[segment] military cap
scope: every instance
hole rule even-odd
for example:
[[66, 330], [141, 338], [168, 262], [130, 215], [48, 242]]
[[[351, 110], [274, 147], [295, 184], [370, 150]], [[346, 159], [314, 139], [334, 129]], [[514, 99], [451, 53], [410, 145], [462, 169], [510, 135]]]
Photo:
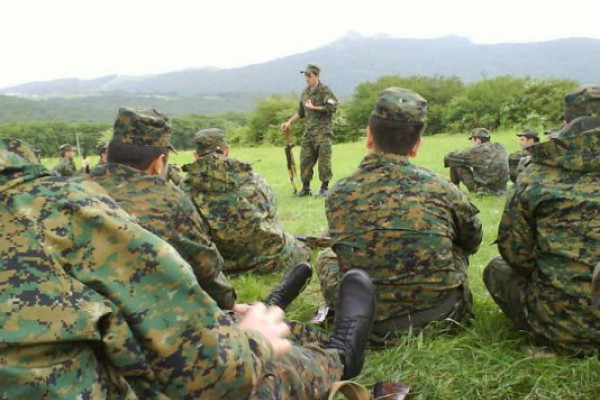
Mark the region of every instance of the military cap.
[[174, 150], [170, 142], [172, 131], [171, 124], [169, 118], [155, 109], [140, 109], [120, 108], [114, 124], [113, 133], [113, 141], [140, 146], [167, 147]]
[[382, 119], [399, 122], [422, 122], [425, 118], [427, 107], [427, 101], [417, 93], [411, 90], [397, 87], [390, 87], [381, 92], [378, 98], [371, 115]]
[[481, 138], [479, 139], [485, 138], [489, 139], [491, 136], [490, 132], [485, 128], [474, 128], [469, 138], [469, 139], [474, 138]]
[[320, 73], [320, 69], [317, 65], [313, 64], [308, 64], [305, 69], [306, 70], [300, 71], [300, 73], [305, 74], [310, 73], [314, 73], [315, 75], [319, 75]]
[[39, 160], [35, 153], [33, 148], [25, 143], [18, 139], [10, 139], [0, 138], [0, 172], [7, 168], [35, 164], [39, 164]]
[[579, 117], [588, 116], [600, 116], [600, 85], [584, 85], [566, 94], [564, 98], [564, 119], [568, 122]]
[[215, 150], [223, 150], [227, 147], [227, 143], [226, 134], [224, 130], [217, 128], [210, 128], [198, 131], [194, 136], [194, 140], [198, 153], [203, 154], [211, 152]]
[[67, 143], [68, 144], [63, 144], [59, 146], [59, 151], [62, 152], [74, 149], [72, 145]]
[[108, 143], [102, 142], [103, 143], [99, 143], [96, 148], [99, 155], [107, 151], [108, 147]]
[[539, 139], [538, 133], [533, 130], [534, 129], [529, 128], [525, 128], [523, 131], [523, 132], [517, 134], [516, 136], [521, 137], [525, 137], [529, 139]]

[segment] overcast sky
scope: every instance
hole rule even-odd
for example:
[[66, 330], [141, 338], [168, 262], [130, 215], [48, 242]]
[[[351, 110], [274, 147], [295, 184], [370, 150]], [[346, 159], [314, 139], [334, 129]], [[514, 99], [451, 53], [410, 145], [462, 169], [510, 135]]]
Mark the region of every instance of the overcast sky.
[[507, 42], [532, 42], [574, 37], [588, 37], [600, 39], [600, 26], [597, 11], [600, 6], [597, 0], [544, 1], [540, 0], [418, 0], [325, 0], [312, 2], [277, 0], [3, 0], [0, 6], [0, 39], [2, 55], [0, 63], [0, 88], [22, 83], [72, 77], [86, 79], [110, 74], [139, 75], [210, 66], [228, 68], [263, 62], [313, 49], [329, 43], [351, 32], [367, 36], [383, 34], [400, 38], [436, 38], [448, 35], [464, 36], [479, 44]]

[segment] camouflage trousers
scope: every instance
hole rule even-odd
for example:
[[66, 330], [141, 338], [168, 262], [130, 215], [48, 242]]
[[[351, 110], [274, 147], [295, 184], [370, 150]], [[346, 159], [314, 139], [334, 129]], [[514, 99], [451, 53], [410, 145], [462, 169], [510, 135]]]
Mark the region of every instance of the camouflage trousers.
[[470, 167], [464, 167], [450, 167], [449, 170], [451, 182], [458, 186], [462, 182], [470, 193], [475, 193], [485, 195], [503, 196], [506, 192], [506, 184], [495, 187], [487, 187], [482, 185], [475, 180], [473, 172]]
[[[451, 292], [443, 302], [437, 306], [427, 310], [414, 312], [400, 316], [393, 316], [382, 321], [375, 321], [369, 343], [374, 346], [393, 345], [397, 343], [403, 334], [408, 331], [416, 332], [425, 330], [437, 332], [444, 332], [455, 331], [459, 328], [461, 323], [467, 323], [473, 318], [472, 307], [472, 296], [468, 287], [462, 286], [455, 291]], [[336, 303], [337, 299], [338, 284], [340, 277], [340, 270], [336, 255], [333, 249], [329, 248], [322, 251], [317, 255], [316, 266], [316, 273], [320, 280], [321, 291], [328, 306], [332, 309]]]
[[290, 353], [283, 356], [276, 357], [265, 365], [265, 373], [258, 382], [250, 399], [260, 400], [265, 399], [325, 399], [334, 382], [339, 381], [343, 372], [343, 366], [337, 351], [324, 349], [323, 345], [328, 340], [324, 334], [309, 326], [293, 321], [287, 321], [291, 329], [290, 339], [294, 345]]
[[332, 142], [331, 138], [327, 136], [323, 137], [314, 135], [304, 134], [301, 141], [300, 164], [300, 169], [301, 181], [304, 183], [311, 182], [313, 175], [313, 168], [318, 163], [319, 180], [322, 182], [329, 182], [332, 178], [332, 167], [331, 163], [332, 147]]

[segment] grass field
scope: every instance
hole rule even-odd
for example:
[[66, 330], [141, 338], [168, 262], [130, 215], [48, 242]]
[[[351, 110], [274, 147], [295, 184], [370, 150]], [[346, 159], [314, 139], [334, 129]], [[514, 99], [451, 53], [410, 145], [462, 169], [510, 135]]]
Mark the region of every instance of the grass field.
[[[526, 333], [514, 331], [486, 291], [481, 278], [483, 268], [491, 258], [498, 254], [493, 243], [504, 204], [504, 198], [470, 196], [472, 202], [479, 208], [484, 230], [484, 238], [479, 250], [471, 259], [469, 280], [475, 301], [476, 318], [472, 325], [456, 336], [407, 335], [402, 344], [392, 348], [369, 351], [363, 373], [355, 379], [369, 387], [379, 380], [399, 381], [412, 386], [418, 399], [600, 399], [600, 363], [598, 359], [572, 359], [556, 355], [533, 345]], [[232, 148], [231, 156], [253, 163], [255, 172], [266, 178], [276, 195], [280, 219], [287, 231], [300, 235], [321, 235], [326, 229], [323, 198], [294, 198], [287, 173], [283, 148], [262, 147], [258, 148]], [[442, 162], [444, 153], [469, 146], [466, 135], [438, 135], [426, 138], [421, 153], [413, 162], [448, 176]], [[362, 142], [334, 145], [333, 154], [334, 181], [346, 175], [356, 167], [366, 152]], [[233, 279], [241, 301], [252, 301], [262, 298], [279, 279], [279, 275], [259, 278], [249, 276]], [[308, 289], [289, 307], [289, 317], [303, 321], [308, 320], [321, 300], [318, 284], [314, 278]], [[510, 153], [518, 148], [515, 132], [494, 133], [493, 140], [504, 143]], [[191, 152], [179, 152], [171, 161], [181, 165], [193, 160]], [[319, 181], [313, 180], [313, 193], [318, 190]], [[44, 164], [51, 165], [57, 160], [46, 160]], [[295, 149], [297, 163], [299, 149]]]

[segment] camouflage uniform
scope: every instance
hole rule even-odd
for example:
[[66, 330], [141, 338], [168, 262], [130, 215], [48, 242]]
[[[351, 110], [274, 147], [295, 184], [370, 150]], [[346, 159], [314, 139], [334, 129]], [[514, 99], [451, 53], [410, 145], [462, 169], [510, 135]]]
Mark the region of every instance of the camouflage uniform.
[[294, 399], [324, 398], [333, 382], [339, 379], [343, 370], [337, 350], [324, 350], [307, 327], [294, 331], [296, 341], [306, 341], [307, 347], [294, 346], [287, 355], [275, 357], [267, 340], [256, 332], [240, 329], [197, 284], [191, 268], [169, 244], [139, 226], [96, 183], [71, 181], [53, 175], [36, 161], [33, 153], [17, 140], [0, 140], [0, 399], [38, 399], [263, 399], [267, 398]]
[[201, 156], [194, 162], [183, 167], [188, 174], [184, 181], [182, 187], [191, 197], [203, 219], [209, 224], [211, 236], [225, 261], [223, 270], [229, 274], [250, 272], [259, 273], [267, 273], [277, 270], [287, 269], [301, 261], [306, 261], [310, 257], [311, 251], [309, 247], [284, 231], [277, 217], [277, 210], [271, 189], [263, 178], [253, 173], [250, 164], [227, 157], [222, 150], [227, 146], [224, 131], [208, 129], [200, 131], [196, 136], [197, 153]]
[[[506, 185], [509, 178], [509, 170], [508, 157], [505, 149], [503, 145], [498, 143], [485, 142], [461, 151], [454, 151], [447, 154], [444, 158], [444, 166], [450, 168], [450, 175], [451, 181], [457, 185], [462, 181], [469, 191], [481, 194], [502, 195], [506, 192]], [[471, 137], [485, 137], [489, 138], [489, 134], [481, 133], [482, 128], [476, 128]]]
[[516, 182], [517, 177], [520, 171], [519, 166], [522, 160], [529, 156], [529, 152], [525, 149], [521, 149], [508, 155], [508, 159], [509, 169], [509, 176], [512, 183]]
[[507, 202], [498, 230], [498, 244], [501, 256], [492, 260], [484, 271], [484, 281], [493, 298], [518, 329], [531, 331], [539, 342], [551, 345], [560, 352], [583, 355], [600, 349], [600, 310], [592, 308], [591, 292], [592, 272], [600, 257], [600, 187], [600, 117], [583, 117], [573, 121], [554, 139], [531, 147], [532, 162], [521, 175]]
[[[302, 92], [297, 113], [300, 118], [304, 120], [304, 128], [301, 143], [300, 161], [301, 181], [306, 183], [311, 181], [313, 176], [313, 169], [318, 160], [319, 178], [321, 182], [329, 182], [332, 177], [332, 167], [331, 163], [333, 127], [333, 115], [337, 109], [338, 100], [329, 87], [319, 82], [315, 88], [308, 87]], [[304, 105], [307, 100], [311, 100], [315, 106], [322, 106], [326, 108], [320, 111], [307, 109]], [[308, 65], [307, 71], [316, 66]]]
[[183, 180], [183, 176], [182, 174], [183, 172], [181, 167], [175, 164], [168, 164], [166, 179], [171, 182], [175, 185], [180, 185]]
[[[427, 169], [411, 165], [407, 156], [388, 153], [372, 152], [364, 158], [355, 172], [338, 182], [326, 202], [326, 211], [333, 248], [320, 253], [317, 262], [317, 272], [322, 282], [323, 295], [331, 307], [335, 302], [335, 287], [342, 274], [352, 268], [360, 268], [368, 273], [375, 284], [378, 299], [374, 333], [384, 337], [390, 331], [422, 328], [430, 322], [451, 318], [458, 321], [466, 321], [471, 315], [472, 300], [467, 279], [468, 256], [476, 251], [482, 239], [481, 223], [476, 216], [478, 211], [458, 188]], [[423, 116], [417, 112], [426, 105], [424, 99], [413, 92], [391, 87], [383, 92], [377, 104], [388, 110], [375, 109], [374, 114], [386, 119], [394, 118], [394, 114], [407, 115], [408, 121], [421, 121]]]
[[[53, 169], [56, 174], [60, 176], [73, 176], [77, 173], [77, 169], [74, 160], [68, 157], [62, 156], [59, 162]], [[65, 151], [72, 150], [72, 146], [68, 144], [64, 144], [60, 146], [61, 155]]]

